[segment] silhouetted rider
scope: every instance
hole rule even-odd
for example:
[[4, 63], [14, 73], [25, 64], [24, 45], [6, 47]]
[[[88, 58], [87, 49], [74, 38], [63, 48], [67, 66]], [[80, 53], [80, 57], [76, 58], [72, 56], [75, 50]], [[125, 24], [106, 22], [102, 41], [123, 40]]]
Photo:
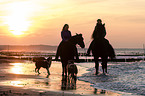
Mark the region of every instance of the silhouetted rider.
[[105, 24], [102, 24], [102, 20], [100, 18], [99, 20], [98, 18], [97, 23], [93, 32], [92, 37], [93, 40], [90, 45], [87, 52], [87, 55], [90, 55], [90, 51], [94, 42], [94, 40], [97, 40], [95, 39], [99, 40], [103, 39], [106, 35], [106, 33]]
[[110, 57], [113, 58], [115, 57], [115, 53], [113, 47], [112, 47], [107, 39], [105, 39], [106, 33], [105, 24], [106, 23], [102, 24], [102, 20], [100, 18], [99, 20], [98, 18], [97, 23], [93, 32], [92, 37], [93, 40], [90, 45], [87, 51], [87, 54], [85, 54], [89, 56], [90, 54], [91, 49], [92, 51], [93, 42], [94, 44], [95, 40], [97, 41], [105, 44], [106, 47], [107, 45], [109, 49], [108, 49], [110, 52]]
[[70, 31], [67, 29], [69, 29], [69, 25], [67, 24], [66, 23], [63, 27], [62, 31], [61, 32], [61, 36], [62, 40], [63, 41], [59, 44], [55, 58], [55, 60], [58, 60], [58, 57], [60, 52], [59, 52], [61, 44], [62, 44], [62, 42], [65, 42], [69, 40], [71, 37], [72, 36]]

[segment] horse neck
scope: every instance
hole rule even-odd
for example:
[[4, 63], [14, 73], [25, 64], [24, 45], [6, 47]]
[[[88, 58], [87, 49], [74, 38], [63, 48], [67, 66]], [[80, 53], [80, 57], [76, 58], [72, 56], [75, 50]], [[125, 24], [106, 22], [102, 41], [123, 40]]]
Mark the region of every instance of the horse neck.
[[70, 42], [74, 45], [76, 45], [77, 44], [76, 39], [75, 37], [71, 37], [69, 40], [69, 42]]

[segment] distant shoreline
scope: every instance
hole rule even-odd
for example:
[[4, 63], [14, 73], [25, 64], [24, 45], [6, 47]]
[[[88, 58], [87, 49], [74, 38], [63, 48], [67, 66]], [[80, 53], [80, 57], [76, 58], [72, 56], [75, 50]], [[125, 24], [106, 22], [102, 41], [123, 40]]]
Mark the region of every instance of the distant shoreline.
[[[37, 49], [38, 48], [40, 50], [41, 49], [41, 50], [46, 48], [55, 48], [56, 49], [58, 47], [58, 45], [43, 45], [43, 44], [38, 44], [38, 45], [0, 45], [0, 50], [10, 50], [12, 48], [14, 50], [15, 49], [16, 50], [18, 48], [19, 49], [19, 48], [24, 48], [25, 49], [25, 48], [30, 48], [31, 49], [31, 48], [34, 48], [35, 49], [36, 48]], [[122, 48], [114, 48], [115, 50], [120, 50], [120, 49], [123, 49], [123, 50], [125, 49], [125, 50], [130, 50], [131, 49], [131, 50], [137, 50], [140, 49], [140, 50], [143, 50], [143, 48], [132, 48], [132, 47], [131, 48], [126, 48], [125, 47], [124, 48], [122, 47]], [[38, 48], [39, 46], [40, 48]], [[41, 48], [43, 48], [41, 49]], [[8, 48], [9, 48], [9, 49]], [[86, 49], [87, 49], [87, 48]]]
[[33, 51], [46, 50], [56, 50], [57, 48], [57, 46], [45, 45], [0, 45], [0, 51], [4, 50], [7, 51], [13, 51], [11, 50], [17, 51], [15, 50], [20, 51]]
[[[21, 56], [0, 56], [0, 60], [5, 60], [3, 61], [8, 60], [30, 60], [31, 61], [35, 58], [44, 57], [42, 56], [23, 56], [25, 57]], [[133, 62], [138, 61], [145, 60], [145, 57], [144, 59], [142, 58], [120, 58], [118, 59], [114, 59], [112, 60], [108, 59], [108, 62]], [[91, 58], [87, 58], [83, 57], [85, 58], [81, 58], [80, 57], [79, 62], [77, 60], [77, 63], [87, 62], [94, 62], [94, 59], [93, 58], [89, 59]], [[46, 57], [52, 56], [53, 57], [53, 61], [55, 61], [54, 58], [54, 56], [50, 55]], [[57, 60], [60, 61], [60, 60], [61, 59]], [[101, 61], [101, 59], [98, 60]]]
[[[12, 59], [29, 60], [35, 57], [43, 57], [47, 58], [48, 56], [52, 56], [54, 61], [55, 53], [56, 55], [57, 46], [45, 45], [0, 45], [0, 59]], [[145, 59], [145, 50], [144, 50], [140, 48], [115, 48], [116, 57], [117, 58], [112, 60], [108, 59], [108, 60], [112, 62], [130, 62], [139, 61]], [[80, 58], [80, 62], [94, 62], [93, 57], [94, 56], [86, 56], [86, 54], [87, 48], [81, 49], [82, 48], [78, 48], [78, 50]]]

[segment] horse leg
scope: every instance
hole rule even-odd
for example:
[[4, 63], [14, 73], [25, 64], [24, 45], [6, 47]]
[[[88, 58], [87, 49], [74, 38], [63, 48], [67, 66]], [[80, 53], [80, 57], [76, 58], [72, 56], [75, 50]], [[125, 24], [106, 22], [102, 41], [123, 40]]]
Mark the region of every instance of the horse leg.
[[64, 67], [64, 63], [62, 61], [62, 76], [64, 76], [64, 69], [65, 71]]
[[104, 63], [102, 61], [102, 68], [104, 74]]
[[99, 70], [99, 66], [98, 57], [94, 57], [95, 64], [96, 72], [96, 76], [99, 72], [97, 71]]
[[106, 61], [104, 68], [105, 66], [105, 71], [107, 74], [107, 57], [106, 59], [105, 63]]
[[105, 67], [106, 71], [105, 71], [107, 74], [107, 63]]
[[67, 75], [67, 71], [66, 66], [67, 68], [67, 62], [63, 61], [65, 62], [62, 62], [62, 70], [63, 68], [62, 72], [62, 76], [64, 76], [64, 74]]
[[[106, 72], [107, 74], [107, 57], [102, 57], [102, 68], [104, 74]], [[105, 71], [105, 72], [104, 73], [104, 71]]]
[[64, 66], [64, 70], [66, 77], [67, 75], [67, 64], [65, 64]]

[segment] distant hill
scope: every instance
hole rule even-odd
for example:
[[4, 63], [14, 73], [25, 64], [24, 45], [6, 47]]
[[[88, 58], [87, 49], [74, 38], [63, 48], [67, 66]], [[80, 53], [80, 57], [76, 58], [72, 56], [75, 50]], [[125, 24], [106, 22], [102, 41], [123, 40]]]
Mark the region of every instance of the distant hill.
[[0, 50], [9, 50], [13, 51], [11, 50], [24, 51], [44, 51], [42, 50], [47, 51], [47, 50], [56, 51], [57, 50], [57, 46], [45, 45], [0, 45]]

